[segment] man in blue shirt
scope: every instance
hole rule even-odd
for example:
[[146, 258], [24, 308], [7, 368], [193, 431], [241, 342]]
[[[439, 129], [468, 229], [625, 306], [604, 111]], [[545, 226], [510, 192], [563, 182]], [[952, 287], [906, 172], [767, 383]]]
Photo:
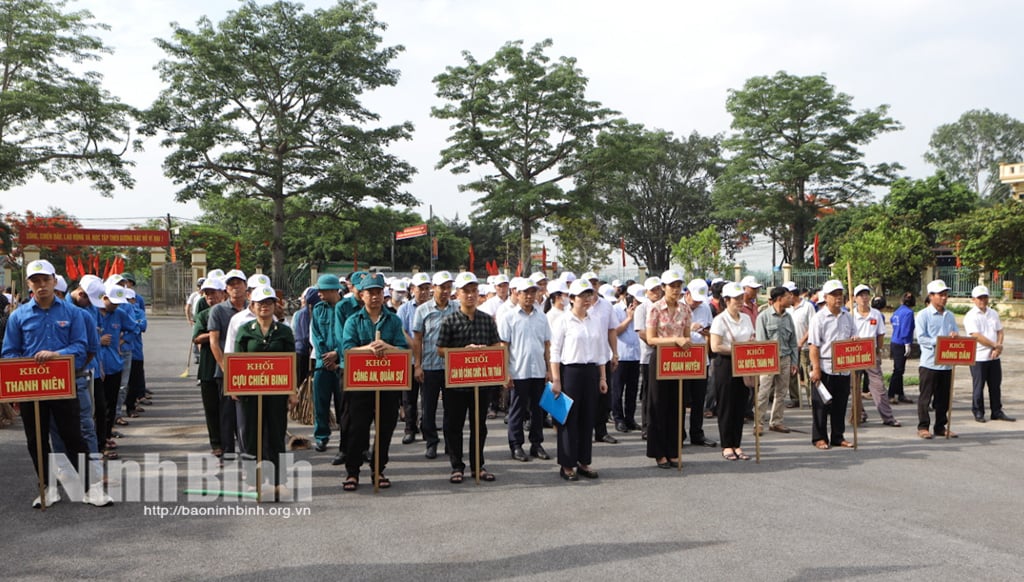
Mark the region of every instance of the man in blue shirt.
[[936, 417], [934, 428], [934, 436], [946, 436], [948, 430], [948, 438], [957, 438], [957, 434], [946, 428], [950, 403], [950, 385], [952, 378], [951, 366], [935, 364], [935, 350], [938, 336], [958, 336], [957, 326], [954, 315], [945, 308], [949, 293], [949, 289], [942, 279], [930, 282], [927, 286], [929, 305], [918, 313], [915, 320], [915, 336], [921, 348], [921, 358], [919, 370], [920, 380], [920, 396], [917, 405], [919, 419], [918, 436], [924, 439], [932, 439], [933, 435], [929, 430], [930, 421], [929, 404], [933, 406]]
[[915, 323], [915, 317], [913, 309], [916, 303], [915, 293], [907, 292], [903, 295], [901, 307], [897, 308], [891, 317], [892, 331], [890, 351], [893, 362], [893, 370], [888, 389], [888, 395], [891, 404], [902, 403], [912, 404], [913, 400], [906, 397], [904, 391], [903, 377], [906, 365], [906, 360], [909, 355], [914, 335]]
[[[56, 275], [53, 265], [44, 260], [30, 262], [26, 268], [29, 288], [32, 292], [32, 298], [27, 305], [14, 311], [9, 318], [0, 355], [4, 358], [31, 358], [40, 363], [62, 356], [73, 355], [76, 371], [85, 365], [88, 341], [82, 312], [55, 296]], [[77, 398], [22, 403], [20, 409], [29, 452], [38, 473], [37, 447], [35, 418], [38, 405], [44, 458], [48, 458], [51, 450], [48, 436], [51, 414], [57, 424], [58, 432], [65, 445], [73, 466], [79, 470], [79, 456], [88, 456], [88, 448], [80, 427], [80, 410]], [[102, 486], [95, 486], [84, 496], [84, 501], [96, 505], [109, 505], [113, 502], [102, 490]], [[37, 498], [32, 506], [52, 505], [62, 499], [56, 486], [46, 488], [45, 498]], [[46, 462], [42, 468], [44, 481], [49, 484], [50, 468]], [[88, 463], [84, 469], [86, 483], [88, 483]]]
[[[414, 333], [413, 326], [416, 311], [419, 306], [430, 300], [432, 287], [430, 276], [424, 272], [414, 273], [409, 286], [409, 300], [403, 302], [396, 313], [400, 319], [409, 344], [411, 345]], [[402, 406], [405, 423], [404, 435], [402, 440], [402, 444], [410, 444], [415, 441], [415, 437], [419, 430], [418, 422], [419, 418], [418, 409], [420, 382], [414, 376], [411, 389], [402, 393]]]
[[437, 351], [437, 342], [442, 320], [459, 309], [459, 303], [449, 300], [454, 279], [449, 271], [438, 271], [432, 278], [433, 298], [417, 307], [413, 321], [413, 350], [415, 366], [414, 379], [421, 383], [422, 397], [421, 431], [426, 445], [425, 458], [436, 459], [439, 438], [436, 420], [437, 406], [444, 380], [444, 361]]

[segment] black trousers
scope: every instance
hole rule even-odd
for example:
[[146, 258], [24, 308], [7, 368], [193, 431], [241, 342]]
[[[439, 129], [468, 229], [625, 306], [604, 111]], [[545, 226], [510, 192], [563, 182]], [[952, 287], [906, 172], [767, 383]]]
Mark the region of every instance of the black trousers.
[[[342, 431], [345, 435], [344, 444], [346, 455], [346, 466], [347, 476], [358, 476], [362, 465], [364, 451], [370, 450], [370, 427], [375, 417], [375, 394], [371, 392], [345, 391], [347, 402], [341, 421]], [[375, 427], [379, 435], [380, 448], [376, 451], [380, 456], [380, 469], [382, 473], [389, 459], [390, 444], [398, 419], [398, 409], [402, 395], [396, 391], [380, 391], [380, 426]]]
[[[484, 467], [484, 458], [483, 453], [487, 437], [486, 414], [492, 396], [493, 388], [480, 388], [479, 404], [474, 415], [474, 402], [475, 398], [473, 389], [456, 388], [445, 390], [443, 402], [445, 444], [453, 471], [465, 472], [466, 468], [463, 458], [464, 443], [463, 430], [468, 415], [470, 428], [469, 441], [470, 455], [470, 464], [473, 470]], [[475, 441], [478, 429], [480, 436], [480, 459], [477, 463]]]
[[[223, 376], [216, 379], [218, 390], [218, 397], [220, 402], [219, 409], [220, 438], [223, 452], [233, 454], [237, 452], [244, 452], [243, 445], [239, 437], [239, 430], [234, 400], [229, 396], [224, 395]], [[236, 437], [238, 442], [236, 447]]]
[[717, 403], [717, 413], [721, 448], [737, 448], [741, 447], [744, 417], [748, 404], [751, 391], [744, 383], [742, 377], [732, 377], [731, 358], [722, 356], [718, 356], [712, 360], [714, 371], [715, 388]]
[[[594, 439], [599, 440], [608, 434], [607, 421], [610, 412], [611, 404], [610, 389], [609, 392], [603, 393], [597, 392], [595, 401], [596, 405], [594, 424]], [[610, 387], [612, 384], [612, 365], [610, 360], [606, 365], [606, 385]]]
[[101, 451], [106, 448], [106, 441], [111, 438], [116, 414], [118, 392], [120, 388], [121, 370], [113, 373], [108, 373], [104, 378], [96, 380], [94, 384], [94, 405], [97, 434], [98, 446]]
[[[437, 425], [437, 408], [444, 380], [444, 370], [424, 370], [424, 380], [421, 386], [422, 396], [422, 410], [421, 427], [423, 438], [427, 446], [436, 446], [439, 441], [439, 431]], [[445, 424], [448, 414], [444, 414], [442, 420], [442, 434], [446, 435]], [[444, 449], [448, 450], [449, 445], [446, 441]], [[444, 399], [447, 400], [447, 392]]]
[[678, 380], [656, 380], [657, 366], [650, 366], [649, 371], [650, 376], [649, 383], [650, 389], [647, 400], [648, 410], [648, 438], [646, 442], [646, 453], [649, 458], [677, 458], [681, 436], [679, 430], [680, 407], [679, 390], [680, 385]]
[[540, 399], [543, 393], [546, 380], [542, 377], [517, 380], [513, 380], [513, 387], [511, 391], [507, 430], [509, 445], [512, 450], [525, 444], [524, 423], [526, 418], [532, 418], [529, 434], [529, 442], [534, 446], [543, 443], [543, 424], [544, 412], [540, 406]]
[[[87, 444], [82, 435], [80, 420], [80, 406], [77, 398], [22, 402], [19, 407], [27, 442], [27, 447], [37, 474], [39, 470], [37, 454], [37, 446], [35, 416], [35, 407], [39, 406], [40, 429], [43, 451], [43, 475], [44, 483], [49, 484], [50, 476], [49, 456], [52, 451], [49, 438], [51, 414], [56, 425], [57, 431], [65, 446], [66, 454], [73, 466], [82, 476], [85, 489], [89, 488], [90, 481], [88, 473], [89, 462], [84, 462], [85, 468], [79, 466], [79, 453], [83, 459], [88, 459], [89, 453]], [[100, 449], [104, 448], [101, 440]]]
[[649, 374], [650, 364], [641, 363], [639, 366], [639, 379], [640, 377], [639, 395], [641, 414], [641, 425], [643, 430], [646, 430], [648, 425], [648, 417], [647, 400], [650, 389], [649, 382]]
[[[263, 427], [262, 436], [263, 460], [273, 464], [273, 485], [281, 485], [285, 480], [283, 474], [284, 470], [280, 458], [287, 448], [285, 443], [287, 426], [288, 395], [265, 396], [262, 405], [262, 419]], [[245, 442], [245, 453], [255, 459], [257, 452], [257, 444], [259, 415], [257, 414], [259, 405], [257, 396], [241, 396], [239, 401], [244, 413], [245, 431], [248, 436]], [[256, 475], [254, 470], [246, 474], [246, 482], [250, 485], [256, 485]], [[262, 477], [265, 482], [270, 479], [270, 475], [263, 474]]]
[[972, 398], [972, 411], [976, 417], [985, 415], [985, 406], [984, 389], [987, 383], [989, 389], [991, 418], [996, 418], [1002, 413], [1001, 390], [1002, 372], [1000, 359], [993, 360], [977, 362], [970, 367], [972, 378], [973, 393]]
[[611, 388], [612, 416], [616, 423], [624, 423], [630, 426], [635, 424], [635, 415], [640, 379], [640, 361], [620, 361], [612, 376]]
[[[816, 386], [812, 390], [812, 443], [822, 440], [831, 445], [838, 446], [844, 439], [847, 405], [850, 398], [851, 380], [850, 376], [823, 374], [821, 380], [833, 398], [829, 404], [824, 403]], [[831, 425], [831, 431], [829, 431], [829, 421]]]
[[906, 366], [907, 354], [906, 344], [902, 344], [890, 343], [890, 351], [893, 362], [893, 369], [888, 388], [888, 398], [905, 397], [904, 388], [904, 375]]
[[137, 405], [137, 401], [145, 397], [146, 387], [144, 360], [138, 359], [133, 359], [129, 373], [128, 386], [128, 390], [125, 401], [126, 410], [130, 413], [134, 411]]
[[573, 468], [579, 465], [590, 465], [592, 461], [593, 442], [591, 436], [598, 408], [597, 401], [599, 392], [600, 371], [596, 364], [572, 364], [560, 366], [561, 390], [575, 401], [563, 425], [558, 425], [557, 442], [557, 458], [560, 466]]
[[217, 381], [215, 380], [201, 380], [200, 385], [201, 397], [210, 445], [212, 449], [222, 449], [221, 438], [220, 413], [221, 400], [220, 395], [220, 390]]
[[704, 416], [703, 411], [708, 385], [707, 379], [684, 380], [684, 405], [690, 409], [689, 416], [689, 428], [690, 442], [693, 444], [701, 444], [705, 439], [705, 435], [703, 427]]
[[920, 386], [920, 397], [917, 404], [917, 408], [919, 420], [917, 429], [928, 429], [930, 424], [929, 403], [934, 409], [936, 418], [934, 428], [934, 432], [938, 435], [944, 435], [948, 418], [950, 385], [952, 378], [952, 370], [935, 370], [921, 366], [919, 370]]
[[[421, 386], [420, 382], [413, 378], [410, 390], [401, 392], [401, 405], [404, 412], [405, 422], [404, 434], [415, 434], [419, 432], [419, 416], [418, 403]], [[436, 409], [436, 400], [435, 402], [435, 411]]]

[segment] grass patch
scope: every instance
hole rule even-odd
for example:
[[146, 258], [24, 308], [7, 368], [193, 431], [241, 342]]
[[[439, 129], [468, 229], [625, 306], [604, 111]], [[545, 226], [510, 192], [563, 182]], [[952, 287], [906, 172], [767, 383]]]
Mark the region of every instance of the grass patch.
[[[920, 381], [918, 376], [911, 376], [904, 373], [903, 381], [904, 379], [904, 386], [914, 386], [919, 385]], [[883, 373], [884, 384], [888, 385], [892, 375], [891, 373]]]

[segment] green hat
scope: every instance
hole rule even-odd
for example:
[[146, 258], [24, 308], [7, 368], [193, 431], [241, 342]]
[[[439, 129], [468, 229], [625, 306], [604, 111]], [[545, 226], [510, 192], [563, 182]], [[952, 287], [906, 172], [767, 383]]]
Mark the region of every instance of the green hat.
[[316, 286], [318, 290], [341, 290], [341, 285], [337, 276], [332, 274], [323, 274], [318, 278]]

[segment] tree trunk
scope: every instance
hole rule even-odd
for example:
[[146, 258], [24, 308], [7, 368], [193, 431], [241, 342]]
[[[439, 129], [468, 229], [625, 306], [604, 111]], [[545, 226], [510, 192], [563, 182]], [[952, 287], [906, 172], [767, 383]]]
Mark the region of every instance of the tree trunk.
[[285, 250], [283, 241], [283, 237], [285, 225], [285, 199], [283, 195], [273, 197], [272, 237], [271, 242], [272, 258], [273, 262], [271, 276], [271, 280], [275, 287], [285, 289], [284, 280]]
[[528, 218], [524, 217], [521, 221], [521, 242], [519, 256], [519, 264], [522, 266], [521, 271], [522, 276], [529, 276], [532, 250], [531, 240], [532, 238], [532, 221]]

